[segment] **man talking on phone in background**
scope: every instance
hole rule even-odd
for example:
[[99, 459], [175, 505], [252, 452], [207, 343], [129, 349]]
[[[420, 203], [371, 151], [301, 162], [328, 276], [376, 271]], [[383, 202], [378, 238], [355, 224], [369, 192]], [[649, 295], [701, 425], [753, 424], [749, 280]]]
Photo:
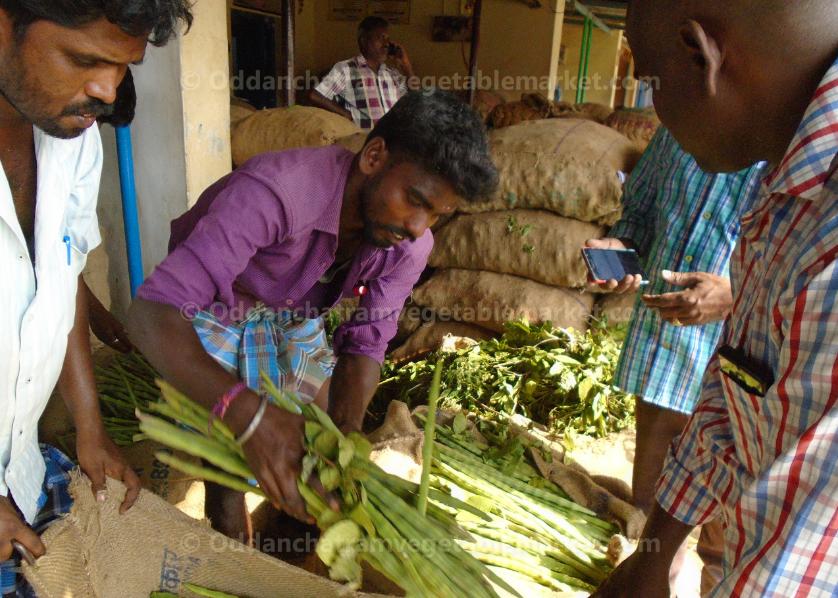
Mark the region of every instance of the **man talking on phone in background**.
[[409, 81], [416, 77], [411, 62], [406, 51], [400, 44], [392, 42], [389, 35], [389, 23], [381, 17], [367, 17], [360, 23], [358, 31], [358, 44], [361, 53], [356, 57], [337, 63], [319, 85], [308, 95], [312, 105], [338, 114], [352, 121], [363, 130], [372, 129], [383, 116], [407, 93]]
[[[627, 183], [623, 199], [623, 217], [610, 231], [610, 238], [587, 241], [588, 248], [637, 250], [650, 282], [645, 294], [637, 298], [613, 384], [636, 397], [637, 440], [632, 483], [634, 505], [648, 514], [654, 503], [654, 489], [671, 441], [681, 433], [698, 400], [704, 372], [721, 336], [722, 324], [733, 303], [729, 275], [729, 261], [739, 234], [739, 219], [758, 195], [763, 164], [736, 173], [714, 175], [703, 172], [693, 158], [681, 148], [667, 129], [659, 129]], [[723, 532], [720, 520], [703, 526], [698, 551], [704, 564], [702, 575], [702, 595], [721, 579]], [[612, 280], [599, 284], [600, 290], [617, 293], [638, 293], [642, 281], [639, 275], [628, 275], [623, 281]], [[676, 561], [669, 575], [672, 591], [681, 564]]]

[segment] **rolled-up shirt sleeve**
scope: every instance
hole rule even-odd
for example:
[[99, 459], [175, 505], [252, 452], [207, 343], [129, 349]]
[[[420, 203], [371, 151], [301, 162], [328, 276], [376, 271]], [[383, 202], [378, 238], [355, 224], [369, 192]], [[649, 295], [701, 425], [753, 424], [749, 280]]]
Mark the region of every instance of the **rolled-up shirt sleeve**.
[[281, 201], [271, 189], [244, 172], [233, 175], [225, 188], [220, 191], [207, 212], [187, 238], [175, 248], [155, 270], [139, 290], [138, 297], [145, 300], [167, 304], [180, 309], [206, 309], [215, 301], [220, 301], [229, 306], [234, 306], [233, 284], [260, 249], [282, 242], [286, 237], [291, 223]]
[[335, 354], [339, 357], [347, 354], [368, 356], [379, 363], [384, 362], [388, 344], [396, 334], [399, 316], [408, 298], [427, 264], [428, 257], [433, 247], [433, 236], [429, 229], [422, 238], [417, 240], [389, 275], [368, 282], [368, 292], [362, 297], [358, 307], [350, 321], [340, 326], [335, 332], [333, 346]]

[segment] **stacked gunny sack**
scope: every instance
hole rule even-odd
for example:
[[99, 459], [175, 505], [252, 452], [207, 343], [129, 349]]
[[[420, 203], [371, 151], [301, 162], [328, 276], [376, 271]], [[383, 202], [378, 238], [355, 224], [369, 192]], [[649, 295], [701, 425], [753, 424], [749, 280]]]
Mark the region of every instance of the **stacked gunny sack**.
[[596, 296], [587, 289], [587, 272], [580, 251], [587, 239], [602, 237], [620, 217], [623, 183], [642, 153], [638, 145], [620, 132], [589, 119], [554, 118], [528, 121], [489, 131], [492, 154], [500, 173], [500, 188], [488, 202], [463, 206], [460, 213], [435, 232], [435, 247], [428, 263], [436, 272], [416, 289], [402, 316], [400, 334], [413, 333], [392, 355], [399, 360], [436, 348], [445, 334], [483, 340], [503, 330], [504, 321], [523, 318], [536, 323], [551, 321], [555, 326], [585, 330], [593, 313]]

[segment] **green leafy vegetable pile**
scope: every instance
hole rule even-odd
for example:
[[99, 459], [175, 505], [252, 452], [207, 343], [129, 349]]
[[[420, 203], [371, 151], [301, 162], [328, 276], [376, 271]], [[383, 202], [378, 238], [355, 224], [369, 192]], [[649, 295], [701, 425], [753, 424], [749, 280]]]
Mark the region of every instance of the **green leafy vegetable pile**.
[[375, 413], [393, 400], [402, 400], [412, 407], [425, 403], [435, 363], [442, 357], [444, 365], [440, 402], [440, 408], [461, 408], [478, 413], [482, 418], [493, 419], [497, 413], [523, 415], [558, 434], [577, 433], [601, 437], [632, 425], [634, 421], [634, 397], [618, 390], [611, 384], [621, 348], [621, 335], [598, 324], [584, 334], [547, 325], [532, 325], [525, 322], [509, 322], [502, 336], [453, 353], [440, 352], [429, 355], [423, 360], [410, 363], [385, 363], [382, 379], [373, 407]]

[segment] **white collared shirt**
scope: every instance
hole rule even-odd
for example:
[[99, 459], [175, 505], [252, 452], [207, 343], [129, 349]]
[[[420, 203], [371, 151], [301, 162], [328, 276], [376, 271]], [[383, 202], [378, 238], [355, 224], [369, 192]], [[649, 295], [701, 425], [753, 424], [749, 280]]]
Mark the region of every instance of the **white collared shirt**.
[[37, 199], [35, 223], [35, 260], [34, 269], [16, 213], [8, 180], [0, 164], [0, 303], [0, 477], [0, 494], [12, 497], [27, 521], [31, 523], [36, 514], [46, 468], [38, 445], [38, 422], [60, 375], [66, 351], [68, 336], [74, 321], [78, 277], [85, 266], [88, 253], [100, 243], [96, 208], [102, 165], [102, 146], [98, 130], [95, 125], [77, 139], [65, 140], [50, 137], [38, 129], [34, 129], [37, 164]]

